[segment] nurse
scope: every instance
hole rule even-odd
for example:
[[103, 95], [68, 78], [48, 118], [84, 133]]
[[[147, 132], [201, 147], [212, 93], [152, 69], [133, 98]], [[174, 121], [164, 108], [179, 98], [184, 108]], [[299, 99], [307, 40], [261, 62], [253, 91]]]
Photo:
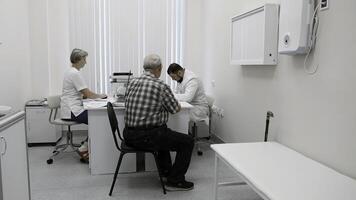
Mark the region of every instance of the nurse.
[[[103, 98], [108, 97], [104, 94], [97, 94], [88, 89], [88, 88], [80, 71], [85, 65], [88, 54], [86, 51], [76, 48], [72, 50], [70, 58], [72, 64], [66, 71], [64, 75], [63, 84], [62, 94], [61, 99], [61, 118], [64, 120], [77, 121], [75, 122], [81, 123], [88, 124], [88, 115], [87, 110], [84, 110], [83, 103], [83, 99], [88, 98], [92, 99]], [[87, 142], [83, 142], [85, 143], [79, 148], [79, 153], [84, 160], [87, 161], [88, 159], [88, 155]]]

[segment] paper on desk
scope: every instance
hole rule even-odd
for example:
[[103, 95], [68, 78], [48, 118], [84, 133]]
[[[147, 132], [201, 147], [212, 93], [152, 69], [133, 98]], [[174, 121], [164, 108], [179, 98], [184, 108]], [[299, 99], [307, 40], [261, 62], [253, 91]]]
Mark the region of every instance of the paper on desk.
[[84, 108], [90, 108], [88, 109], [104, 107], [106, 106], [108, 101], [106, 99], [105, 102], [102, 98], [101, 100], [97, 101], [99, 100], [86, 100], [82, 103], [84, 104]]

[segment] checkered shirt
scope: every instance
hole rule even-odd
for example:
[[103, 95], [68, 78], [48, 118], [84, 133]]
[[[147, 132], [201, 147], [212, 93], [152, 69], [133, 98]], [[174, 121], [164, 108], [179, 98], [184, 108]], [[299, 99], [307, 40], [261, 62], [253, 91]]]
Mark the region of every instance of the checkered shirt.
[[125, 125], [129, 127], [159, 126], [164, 124], [168, 122], [169, 113], [173, 114], [179, 111], [179, 102], [175, 98], [169, 86], [159, 79], [154, 77], [153, 73], [145, 72], [139, 77], [131, 80], [128, 86], [127, 91], [125, 103]]

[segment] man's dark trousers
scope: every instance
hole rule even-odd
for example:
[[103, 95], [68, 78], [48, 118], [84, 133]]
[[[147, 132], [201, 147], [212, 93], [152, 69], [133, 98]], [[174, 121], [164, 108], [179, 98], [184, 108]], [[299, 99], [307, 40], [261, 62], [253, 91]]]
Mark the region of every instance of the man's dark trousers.
[[[138, 149], [149, 150], [153, 150], [158, 151], [158, 164], [162, 171], [168, 175], [167, 179], [171, 182], [179, 182], [185, 180], [185, 175], [187, 171], [189, 166], [194, 145], [194, 141], [192, 137], [188, 135], [177, 132], [170, 129], [165, 125], [155, 127], [126, 127], [124, 130], [124, 137], [127, 144], [128, 145]], [[172, 165], [170, 154], [169, 151], [176, 151], [176, 156], [174, 164]]]

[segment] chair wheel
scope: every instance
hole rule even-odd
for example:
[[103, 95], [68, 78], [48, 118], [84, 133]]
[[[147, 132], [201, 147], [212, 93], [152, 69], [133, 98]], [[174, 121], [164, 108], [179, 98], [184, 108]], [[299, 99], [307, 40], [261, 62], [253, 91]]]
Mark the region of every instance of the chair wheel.
[[52, 164], [53, 163], [53, 159], [48, 159], [47, 162], [47, 164]]
[[200, 157], [201, 155], [202, 157], [203, 153], [202, 151], [198, 151], [197, 153]]

